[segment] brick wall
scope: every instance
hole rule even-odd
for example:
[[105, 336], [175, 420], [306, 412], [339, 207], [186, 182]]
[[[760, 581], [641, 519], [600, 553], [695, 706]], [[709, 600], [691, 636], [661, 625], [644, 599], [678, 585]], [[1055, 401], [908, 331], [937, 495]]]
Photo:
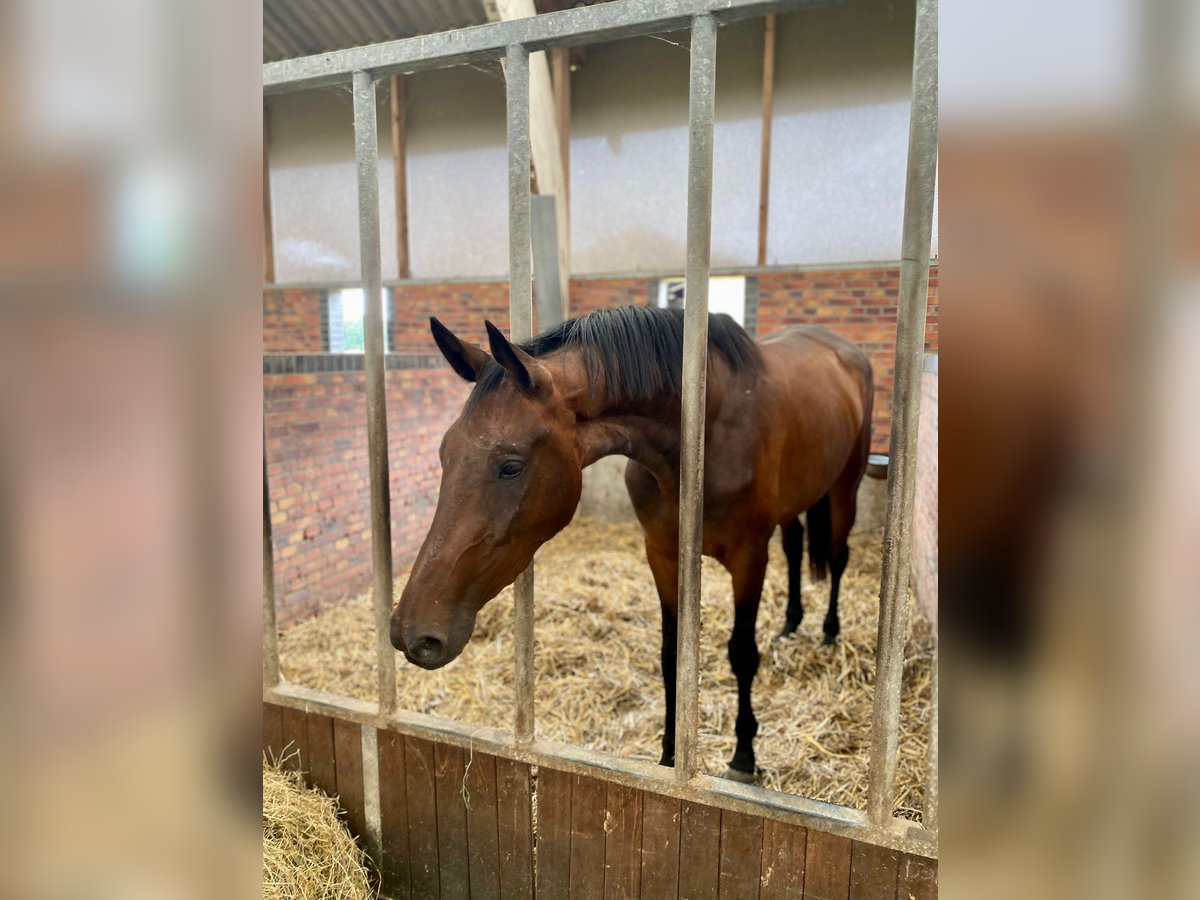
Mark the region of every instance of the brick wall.
[[922, 378], [921, 412], [918, 442], [916, 484], [913, 531], [912, 577], [916, 600], [936, 629], [938, 608], [938, 476], [938, 388], [937, 355], [928, 356]]
[[[364, 372], [358, 371], [264, 374], [264, 414], [276, 568], [277, 600], [281, 625], [290, 624], [347, 595], [357, 595], [371, 585], [371, 550]], [[397, 573], [410, 566], [435, 509], [440, 473], [437, 451], [444, 431], [458, 414], [468, 386], [444, 366], [391, 370], [387, 373], [393, 537]]]
[[[886, 453], [891, 420], [891, 401], [899, 279], [897, 266], [852, 270], [838, 269], [763, 273], [757, 277], [758, 300], [757, 334], [764, 335], [794, 324], [814, 324], [843, 335], [869, 354], [874, 367], [875, 377], [874, 423], [872, 449]], [[929, 311], [926, 328], [926, 351], [936, 352], [938, 348], [938, 279], [936, 266], [931, 266], [929, 288]]]
[[326, 349], [325, 322], [325, 291], [318, 289], [268, 289], [263, 292], [263, 353], [307, 352], [320, 352]]
[[436, 315], [451, 331], [477, 343], [485, 338], [484, 319], [507, 331], [509, 320], [508, 310], [509, 302], [507, 281], [482, 281], [471, 283], [446, 283], [442, 284], [410, 283], [393, 286], [393, 313], [391, 323], [391, 346], [395, 352], [436, 352], [429, 331], [429, 317]]
[[598, 309], [634, 305], [645, 306], [650, 302], [652, 297], [656, 298], [658, 279], [632, 278], [590, 278], [572, 280], [570, 284], [571, 301], [570, 312], [573, 317]]

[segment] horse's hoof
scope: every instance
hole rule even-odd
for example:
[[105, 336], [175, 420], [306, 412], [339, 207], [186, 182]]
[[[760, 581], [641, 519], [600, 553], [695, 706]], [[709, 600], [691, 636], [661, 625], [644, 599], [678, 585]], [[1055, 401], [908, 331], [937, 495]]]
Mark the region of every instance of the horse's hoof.
[[755, 773], [738, 770], [731, 767], [727, 767], [724, 777], [729, 780], [745, 784], [753, 784], [756, 779]]
[[822, 642], [822, 646], [835, 646], [838, 641], [837, 635], [825, 635]]

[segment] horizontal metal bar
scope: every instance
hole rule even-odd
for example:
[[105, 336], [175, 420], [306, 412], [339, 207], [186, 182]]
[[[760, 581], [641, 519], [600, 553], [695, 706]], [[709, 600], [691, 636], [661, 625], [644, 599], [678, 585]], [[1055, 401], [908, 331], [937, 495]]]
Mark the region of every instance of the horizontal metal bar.
[[810, 828], [929, 858], [938, 858], [937, 836], [916, 824], [896, 819], [883, 826], [871, 825], [863, 811], [705, 775], [681, 783], [671, 770], [648, 761], [628, 759], [544, 740], [520, 743], [510, 734], [482, 726], [472, 727], [452, 720], [401, 710], [381, 717], [375, 704], [294, 685], [287, 684], [263, 692], [265, 702], [336, 718], [491, 755], [599, 779], [684, 800]]
[[708, 296], [711, 235], [716, 43], [716, 25], [711, 15], [696, 16], [691, 32], [689, 91], [689, 137], [686, 268], [686, 297], [684, 317], [680, 455], [677, 674], [675, 758], [678, 779], [690, 780], [698, 769], [700, 598], [703, 519], [704, 435], [708, 332]]
[[695, 15], [710, 13], [722, 23], [784, 11], [827, 5], [834, 0], [623, 0], [619, 3], [605, 3], [503, 22], [499, 22], [265, 64], [263, 68], [263, 94], [271, 94], [319, 87], [348, 81], [354, 71], [370, 71], [375, 77], [501, 58], [512, 44], [523, 45], [529, 52], [687, 29]]
[[938, 67], [937, 0], [918, 0], [914, 41], [913, 92], [910, 123], [892, 404], [893, 416], [890, 442], [876, 657], [876, 678], [870, 738], [871, 751], [868, 784], [868, 811], [872, 823], [881, 824], [893, 818], [901, 690], [908, 611], [912, 524], [915, 493], [916, 459], [937, 154], [938, 122]]

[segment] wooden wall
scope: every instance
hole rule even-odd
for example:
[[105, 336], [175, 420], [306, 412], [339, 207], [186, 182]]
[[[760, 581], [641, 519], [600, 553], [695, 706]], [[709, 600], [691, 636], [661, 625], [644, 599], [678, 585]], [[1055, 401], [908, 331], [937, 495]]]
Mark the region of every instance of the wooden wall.
[[[384, 896], [422, 898], [713, 898], [810, 898], [935, 898], [937, 893], [937, 862], [846, 838], [543, 767], [535, 770], [526, 764], [383, 730], [377, 732], [382, 879]], [[264, 748], [277, 756], [286, 746], [299, 752], [288, 763], [305, 771], [309, 783], [339, 797], [352, 833], [361, 837], [366, 831], [361, 725], [264, 702], [263, 725]]]

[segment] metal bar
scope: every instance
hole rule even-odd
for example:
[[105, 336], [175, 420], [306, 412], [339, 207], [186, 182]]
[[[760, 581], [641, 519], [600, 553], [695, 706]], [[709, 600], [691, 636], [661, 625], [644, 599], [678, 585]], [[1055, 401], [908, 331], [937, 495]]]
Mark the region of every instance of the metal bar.
[[[514, 45], [507, 47], [506, 68], [507, 100], [507, 143], [509, 170], [509, 292], [510, 336], [515, 341], [528, 340], [532, 333], [532, 263], [531, 248], [529, 54], [525, 46]], [[534, 690], [533, 563], [514, 583], [515, 604], [514, 629], [515, 671], [515, 735], [519, 742], [530, 742], [534, 735]]]
[[269, 488], [266, 456], [264, 445], [263, 466], [263, 645], [263, 688], [272, 688], [281, 682], [275, 600], [276, 600], [273, 558], [273, 537], [271, 521]]
[[923, 808], [923, 826], [930, 831], [936, 832], [938, 828], [939, 792], [938, 716], [939, 656], [935, 640], [932, 676], [932, 692], [930, 712], [930, 731], [926, 765], [926, 784]]
[[936, 161], [938, 116], [937, 101], [937, 0], [918, 0], [914, 45], [913, 82], [904, 219], [888, 481], [877, 646], [876, 681], [871, 732], [871, 750], [868, 789], [868, 811], [871, 821], [879, 825], [893, 816], [901, 683], [906, 636], [916, 458]]
[[713, 14], [723, 23], [770, 13], [827, 5], [832, 0], [624, 0], [620, 3], [605, 3], [503, 22], [498, 22], [265, 64], [263, 68], [263, 90], [266, 94], [326, 86], [347, 81], [355, 71], [368, 70], [379, 76], [488, 60], [501, 56], [510, 45], [519, 44], [532, 51], [594, 43], [686, 29], [697, 14]]
[[[687, 782], [677, 781], [671, 773], [648, 761], [630, 759], [545, 740], [519, 743], [506, 732], [401, 709], [388, 716], [379, 716], [375, 704], [290, 684], [263, 693], [266, 702], [350, 721], [372, 730], [380, 728], [472, 751], [595, 778], [664, 795], [819, 830], [927, 857], [937, 857], [936, 834], [914, 823], [896, 818], [879, 827], [869, 822], [864, 811], [704, 775]], [[368, 775], [367, 756], [364, 752], [364, 783]]]
[[676, 725], [676, 777], [688, 782], [700, 767], [697, 757], [701, 564], [703, 520], [704, 438], [708, 329], [708, 287], [710, 262], [716, 43], [716, 23], [711, 15], [696, 16], [691, 31], [689, 109], [689, 143], [687, 225], [686, 295], [684, 318], [682, 413], [680, 466], [678, 638]]
[[761, 148], [760, 157], [760, 187], [757, 266], [765, 266], [768, 246], [768, 228], [769, 192], [775, 70], [776, 30], [776, 14], [766, 16], [764, 27], [764, 45]]
[[381, 859], [382, 836], [380, 794], [380, 777], [378, 759], [378, 732], [374, 724], [360, 724], [360, 739], [362, 766], [364, 816], [366, 833], [363, 837], [368, 851], [377, 862]]
[[377, 116], [375, 84], [370, 74], [360, 71], [353, 74], [353, 100], [358, 192], [360, 259], [365, 315], [364, 330], [373, 563], [373, 585], [379, 684], [380, 709], [386, 712], [394, 709], [396, 701], [395, 656], [389, 639], [393, 594], [389, 466], [385, 385], [385, 341], [384, 337], [379, 208]]

